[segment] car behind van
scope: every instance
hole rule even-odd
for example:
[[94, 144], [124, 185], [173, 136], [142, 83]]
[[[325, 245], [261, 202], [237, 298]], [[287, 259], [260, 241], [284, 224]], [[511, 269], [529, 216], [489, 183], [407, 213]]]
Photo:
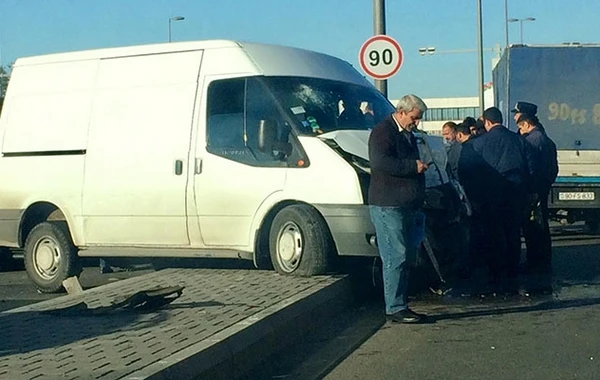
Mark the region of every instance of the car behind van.
[[[375, 256], [374, 229], [369, 219], [366, 197], [370, 176], [367, 148], [369, 129], [394, 110], [391, 104], [347, 62], [325, 54], [288, 47], [218, 40], [103, 49], [17, 59], [14, 65], [0, 121], [0, 247], [23, 247], [26, 271], [41, 292], [59, 291], [63, 280], [80, 272], [79, 257], [216, 257], [249, 259], [259, 266], [272, 264], [279, 273], [307, 276], [325, 273], [336, 256]], [[368, 117], [362, 112], [367, 106], [374, 112]]]

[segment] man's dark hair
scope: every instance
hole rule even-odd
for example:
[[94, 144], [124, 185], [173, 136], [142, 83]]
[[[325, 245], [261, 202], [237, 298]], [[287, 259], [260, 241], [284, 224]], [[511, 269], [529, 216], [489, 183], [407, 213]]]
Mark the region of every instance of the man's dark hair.
[[502, 124], [503, 122], [503, 117], [501, 111], [496, 107], [490, 107], [483, 112], [483, 119], [491, 122], [495, 124]]
[[447, 121], [449, 122], [444, 123], [442, 127], [443, 128], [449, 128], [453, 131], [456, 132], [456, 130], [457, 124], [452, 121]]
[[532, 125], [538, 125], [539, 123], [539, 119], [535, 116], [528, 114], [522, 113], [516, 122], [518, 124], [522, 122], [527, 122]]
[[470, 116], [467, 116], [463, 121], [462, 123], [466, 125], [468, 127], [476, 126], [476, 122], [477, 122], [475, 118]]
[[456, 132], [458, 133], [462, 133], [466, 135], [470, 135], [471, 133], [470, 126], [467, 124], [463, 122], [464, 123], [459, 123], [456, 127]]

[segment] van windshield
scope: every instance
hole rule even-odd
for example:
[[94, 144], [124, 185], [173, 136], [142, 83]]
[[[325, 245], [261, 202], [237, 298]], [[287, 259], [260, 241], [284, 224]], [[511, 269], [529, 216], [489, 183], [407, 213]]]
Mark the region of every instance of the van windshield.
[[394, 111], [393, 105], [378, 91], [371, 87], [361, 86], [340, 82], [322, 79], [299, 77], [263, 77], [264, 83], [269, 89], [278, 103], [293, 120], [298, 133], [302, 135], [317, 135], [333, 131], [349, 129], [360, 130], [368, 130]]

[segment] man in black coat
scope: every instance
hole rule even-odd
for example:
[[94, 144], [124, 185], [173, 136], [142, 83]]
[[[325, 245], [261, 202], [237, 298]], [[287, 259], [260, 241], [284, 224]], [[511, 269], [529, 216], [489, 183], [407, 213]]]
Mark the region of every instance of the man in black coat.
[[472, 168], [472, 174], [477, 175], [481, 193], [478, 200], [484, 213], [483, 219], [486, 231], [487, 259], [493, 285], [498, 287], [499, 291], [516, 292], [516, 279], [520, 257], [520, 227], [525, 206], [531, 171], [528, 165], [528, 161], [524, 143], [522, 138], [502, 125], [504, 119], [499, 109], [495, 107], [484, 110], [483, 117], [484, 125], [487, 132], [481, 136], [471, 140], [473, 151], [479, 158], [477, 167]]
[[519, 131], [533, 152], [536, 165], [539, 169], [533, 179], [531, 189], [531, 201], [529, 209], [523, 224], [523, 232], [527, 248], [526, 271], [532, 274], [548, 274], [552, 272], [551, 257], [551, 240], [548, 222], [548, 195], [558, 173], [557, 150], [553, 141], [538, 127], [539, 121], [537, 117], [526, 113], [520, 113], [517, 123]]
[[371, 178], [369, 192], [369, 207], [371, 218], [375, 227], [378, 247], [382, 263], [383, 280], [386, 309], [386, 314], [391, 321], [402, 323], [419, 323], [426, 317], [409, 309], [407, 292], [408, 284], [408, 266], [417, 252], [417, 245], [414, 240], [418, 211], [424, 201], [426, 164], [420, 160], [419, 152], [416, 139], [412, 131], [418, 124], [427, 108], [424, 102], [416, 95], [406, 95], [400, 99], [395, 112], [374, 127], [369, 139], [369, 153], [371, 172]]

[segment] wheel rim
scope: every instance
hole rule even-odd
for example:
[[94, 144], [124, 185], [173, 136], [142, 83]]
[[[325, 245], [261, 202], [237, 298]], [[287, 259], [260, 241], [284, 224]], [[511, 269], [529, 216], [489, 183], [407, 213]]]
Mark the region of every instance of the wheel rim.
[[62, 255], [60, 246], [57, 240], [51, 237], [46, 236], [38, 240], [35, 245], [33, 252], [33, 265], [36, 272], [40, 277], [46, 280], [51, 280], [56, 276], [60, 266]]
[[293, 222], [287, 222], [280, 231], [278, 236], [276, 249], [277, 255], [277, 259], [282, 269], [286, 272], [290, 273], [297, 269], [300, 263], [304, 246], [301, 231], [298, 225]]

